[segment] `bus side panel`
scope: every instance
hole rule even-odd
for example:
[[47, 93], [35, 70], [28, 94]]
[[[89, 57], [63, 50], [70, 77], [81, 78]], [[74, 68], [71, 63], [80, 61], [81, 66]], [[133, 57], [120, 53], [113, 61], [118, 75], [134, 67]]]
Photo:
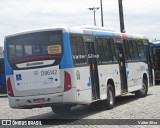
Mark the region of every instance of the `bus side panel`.
[[141, 86], [141, 82], [140, 78], [141, 80], [140, 76], [141, 77], [139, 72], [137, 72], [137, 70], [140, 64], [139, 65], [139, 61], [137, 65], [137, 63], [126, 63], [126, 71], [128, 86], [128, 92], [130, 92], [130, 90], [134, 90], [131, 88], [135, 88], [135, 87], [139, 89]]
[[142, 62], [137, 62], [139, 63], [128, 63], [127, 71], [128, 85], [128, 92], [132, 92], [137, 90], [142, 89], [143, 75], [144, 73], [148, 74], [148, 67], [146, 63]]
[[90, 73], [88, 65], [87, 67], [80, 67], [74, 68], [75, 84], [76, 86], [77, 102], [82, 103], [91, 103], [92, 97], [91, 84]]
[[100, 99], [103, 100], [107, 98], [107, 83], [109, 79], [113, 79], [115, 88], [115, 94], [116, 92], [115, 96], [117, 96], [121, 94], [121, 90], [120, 79], [119, 68], [118, 64], [109, 64], [111, 65], [107, 64], [109, 65], [104, 65], [98, 66], [99, 75], [100, 91]]

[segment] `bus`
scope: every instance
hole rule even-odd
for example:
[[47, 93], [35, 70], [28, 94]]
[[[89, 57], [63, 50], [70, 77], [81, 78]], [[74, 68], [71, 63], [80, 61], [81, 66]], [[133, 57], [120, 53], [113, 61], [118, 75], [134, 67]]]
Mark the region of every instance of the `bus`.
[[156, 40], [150, 43], [149, 44], [150, 58], [151, 58], [150, 61], [151, 65], [150, 65], [152, 72], [151, 73], [153, 74], [151, 74], [153, 77], [153, 81], [155, 84], [159, 84], [160, 82], [160, 40]]
[[0, 57], [0, 93], [6, 94], [7, 93], [6, 84], [5, 71], [4, 58], [5, 57]]
[[149, 81], [148, 75], [147, 52], [148, 39], [144, 36], [131, 34], [121, 33], [113, 31], [107, 28], [101, 27], [89, 26], [83, 25], [85, 26], [78, 26], [66, 27], [20, 33], [18, 34], [7, 36], [4, 43], [5, 59], [6, 79], [8, 94], [9, 104], [11, 108], [18, 108], [16, 109], [44, 107], [50, 106], [55, 113], [68, 112], [70, 111], [72, 106], [81, 104], [85, 105], [97, 103], [104, 107], [106, 109], [113, 109], [115, 102], [115, 97], [128, 94], [129, 93], [133, 93], [138, 97], [145, 97], [148, 91]]

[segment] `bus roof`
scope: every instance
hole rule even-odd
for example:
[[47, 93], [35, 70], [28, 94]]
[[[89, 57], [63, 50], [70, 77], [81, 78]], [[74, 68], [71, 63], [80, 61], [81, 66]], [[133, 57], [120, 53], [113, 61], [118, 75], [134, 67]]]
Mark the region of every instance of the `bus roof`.
[[150, 46], [154, 46], [152, 47], [156, 46], [159, 47], [160, 45], [160, 40], [156, 40], [152, 42], [150, 42]]
[[150, 43], [156, 44], [160, 44], [160, 40], [156, 40]]
[[109, 36], [120, 37], [124, 39], [139, 39], [137, 40], [143, 39], [148, 40], [148, 38], [143, 35], [134, 34], [122, 33], [118, 32], [111, 28], [101, 27], [94, 26], [90, 25], [85, 25], [81, 26], [77, 26], [69, 27], [70, 33], [74, 33], [85, 34], [91, 34], [97, 36]]
[[77, 26], [63, 27], [59, 27], [48, 29], [35, 30], [31, 31], [23, 32], [20, 33], [7, 36], [5, 37], [7, 38], [16, 36], [26, 34], [37, 32], [46, 31], [58, 30], [62, 30], [63, 32], [67, 32], [75, 34], [85, 34], [99, 36], [105, 36], [116, 37], [126, 39], [144, 39], [148, 40], [147, 39], [145, 36], [136, 34], [121, 33], [114, 30], [114, 29], [106, 27], [99, 27], [91, 25], [80, 25], [82, 26]]
[[67, 27], [57, 27], [53, 28], [45, 29], [33, 30], [24, 32], [20, 32], [15, 34], [12, 34], [5, 37], [8, 38], [21, 35], [33, 33], [38, 32], [42, 32], [43, 30], [43, 32], [47, 31], [58, 30], [62, 30], [63, 32], [67, 31]]

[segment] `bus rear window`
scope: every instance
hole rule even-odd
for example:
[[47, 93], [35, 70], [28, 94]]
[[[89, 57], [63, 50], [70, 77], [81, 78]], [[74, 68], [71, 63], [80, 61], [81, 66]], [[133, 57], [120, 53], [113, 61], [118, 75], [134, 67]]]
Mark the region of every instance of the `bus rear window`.
[[26, 34], [15, 36], [8, 38], [7, 39], [8, 58], [10, 63], [12, 64], [16, 64], [28, 62], [34, 61], [45, 60], [50, 60], [56, 58], [61, 58], [62, 56], [62, 31], [47, 31], [43, 32], [39, 32]]

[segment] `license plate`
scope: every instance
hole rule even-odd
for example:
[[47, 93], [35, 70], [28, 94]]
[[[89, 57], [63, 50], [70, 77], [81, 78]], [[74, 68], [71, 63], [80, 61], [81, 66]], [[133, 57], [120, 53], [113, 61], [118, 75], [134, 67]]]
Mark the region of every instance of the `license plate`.
[[40, 103], [45, 102], [45, 99], [43, 98], [39, 98], [41, 99], [34, 99], [34, 103]]

